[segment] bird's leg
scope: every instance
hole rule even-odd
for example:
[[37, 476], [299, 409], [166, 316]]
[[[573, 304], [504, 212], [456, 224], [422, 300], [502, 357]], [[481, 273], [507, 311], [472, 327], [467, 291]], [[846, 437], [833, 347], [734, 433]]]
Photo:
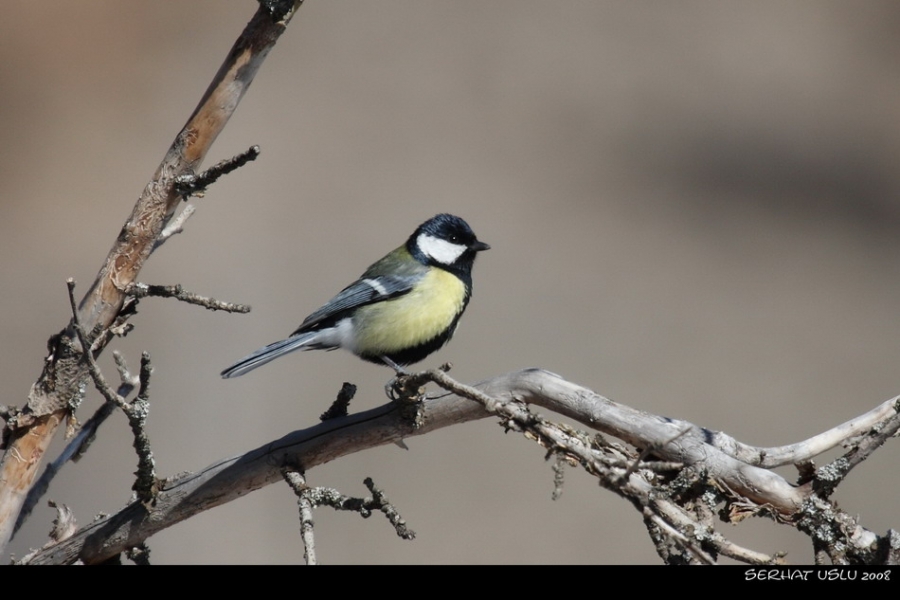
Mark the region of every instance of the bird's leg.
[[394, 369], [396, 376], [385, 385], [385, 390], [387, 395], [392, 401], [396, 401], [405, 395], [404, 391], [405, 387], [404, 383], [404, 379], [409, 377], [409, 373], [386, 355], [381, 355], [380, 358], [386, 365]]
[[380, 357], [383, 362], [388, 366], [395, 370], [396, 374], [399, 376], [407, 376], [410, 374], [395, 362], [385, 355], [381, 355]]

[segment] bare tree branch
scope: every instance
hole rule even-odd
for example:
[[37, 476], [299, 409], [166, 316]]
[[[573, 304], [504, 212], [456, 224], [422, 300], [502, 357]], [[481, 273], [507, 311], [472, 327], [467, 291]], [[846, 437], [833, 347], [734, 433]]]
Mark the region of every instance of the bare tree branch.
[[[104, 402], [88, 420], [84, 422], [70, 440], [66, 447], [55, 460], [48, 464], [41, 476], [29, 491], [16, 524], [15, 531], [19, 529], [45, 494], [56, 475], [69, 460], [76, 462], [84, 455], [92, 444], [100, 427], [113, 412], [117, 406], [112, 402]], [[139, 378], [131, 374], [128, 370], [124, 359], [118, 351], [114, 351], [113, 355], [121, 381], [116, 393], [123, 398], [128, 396], [139, 383]]]
[[383, 491], [376, 487], [371, 478], [365, 478], [364, 483], [373, 496], [366, 498], [356, 498], [344, 495], [332, 488], [308, 486], [303, 475], [291, 467], [284, 467], [281, 474], [297, 496], [300, 508], [301, 532], [305, 550], [305, 559], [308, 566], [317, 564], [313, 529], [314, 525], [312, 514], [314, 509], [324, 505], [336, 510], [357, 512], [364, 518], [371, 516], [375, 510], [382, 512], [394, 528], [398, 536], [406, 540], [415, 540], [415, 532], [409, 529], [397, 510], [389, 501]]
[[723, 432], [709, 431], [712, 436], [711, 443], [733, 457], [744, 462], [765, 468], [769, 468], [800, 463], [847, 442], [847, 440], [862, 436], [873, 428], [884, 424], [886, 420], [900, 411], [900, 395], [879, 405], [866, 413], [806, 440], [791, 445], [767, 448], [754, 447], [737, 441]]
[[[718, 553], [761, 564], [777, 563], [781, 557], [746, 550], [731, 542], [674, 501], [695, 483], [689, 477], [682, 486], [673, 480], [666, 497], [658, 488], [662, 482], [654, 470], [638, 469], [625, 476], [632, 463], [640, 454], [629, 456], [615, 446], [583, 433], [549, 422], [526, 409], [526, 402], [578, 418], [588, 426], [634, 440], [640, 435], [666, 445], [654, 450], [653, 455], [676, 456], [695, 473], [694, 481], [731, 482], [735, 487], [722, 486], [717, 495], [754, 506], [759, 513], [800, 515], [813, 493], [811, 486], [794, 487], [779, 476], [721, 455], [719, 450], [694, 438], [703, 430], [684, 421], [662, 428], [663, 418], [622, 406], [546, 371], [530, 369], [490, 379], [472, 387], [459, 384], [437, 370], [410, 376], [437, 381], [479, 401], [473, 402], [455, 393], [433, 395], [420, 405], [420, 425], [406, 413], [402, 403], [394, 402], [359, 414], [329, 420], [308, 429], [296, 431], [241, 456], [217, 462], [199, 471], [161, 482], [155, 507], [135, 502], [118, 513], [83, 528], [72, 537], [40, 552], [30, 560], [36, 564], [102, 561], [142, 542], [153, 534], [191, 516], [282, 479], [282, 466], [309, 472], [314, 466], [354, 453], [496, 413], [510, 427], [522, 431], [556, 454], [565, 454], [599, 477], [602, 484], [627, 498], [664, 535], [695, 560], [706, 562]], [[884, 540], [854, 522], [843, 520], [843, 541], [861, 548], [874, 548]], [[690, 432], [681, 436], [671, 435], [687, 428]], [[833, 518], [843, 514], [831, 507]], [[711, 501], [704, 497], [686, 503]], [[636, 445], [647, 447], [646, 438]]]
[[77, 461], [93, 440], [100, 425], [112, 414], [116, 407], [113, 403], [104, 402], [68, 443], [66, 447], [55, 460], [48, 464], [43, 473], [29, 491], [18, 518], [15, 527], [15, 532], [19, 529], [48, 490], [51, 483], [55, 477], [69, 460]]
[[227, 312], [244, 313], [250, 312], [251, 308], [246, 305], [221, 301], [203, 296], [187, 291], [179, 284], [171, 286], [151, 285], [136, 282], [129, 286], [128, 293], [138, 299], [150, 296], [174, 298], [183, 302], [200, 306], [212, 310], [219, 310]]
[[[137, 492], [138, 498], [144, 502], [152, 502], [156, 493], [156, 484], [155, 465], [149, 439], [146, 432], [146, 421], [149, 411], [149, 382], [152, 371], [149, 355], [145, 352], [142, 357], [139, 379], [139, 390], [136, 398], [130, 403], [111, 388], [103, 376], [90, 351], [83, 355], [88, 365], [88, 369], [96, 387], [108, 402], [120, 408], [126, 415], [134, 437], [133, 445], [137, 453], [138, 461], [137, 479], [132, 489]], [[73, 327], [83, 347], [87, 347], [88, 342], [79, 318], [74, 299], [74, 281], [69, 279], [68, 287], [73, 316]]]
[[[778, 564], [784, 557], [740, 547], [715, 530], [716, 506], [720, 518], [734, 522], [753, 514], [793, 523], [812, 539], [817, 561], [837, 564], [898, 562], [896, 531], [879, 537], [827, 499], [847, 474], [900, 429], [900, 396], [852, 420], [802, 442], [773, 448], [752, 447], [720, 432], [623, 406], [544, 370], [529, 369], [468, 386], [452, 380], [443, 369], [399, 376], [389, 387], [397, 401], [357, 415], [346, 416], [353, 386], [346, 386], [322, 424], [290, 434], [242, 456], [217, 462], [198, 472], [157, 481], [145, 429], [151, 369], [148, 355], [144, 353], [139, 378], [132, 377], [117, 359], [123, 385], [116, 392], [105, 380], [95, 360], [114, 336], [126, 332], [138, 298], [150, 295], [172, 297], [212, 309], [246, 313], [248, 307], [199, 296], [177, 286], [151, 286], [136, 282], [139, 271], [153, 251], [182, 228], [195, 209], [189, 204], [176, 216], [181, 201], [190, 195], [200, 195], [219, 178], [258, 156], [258, 146], [196, 175], [197, 169], [302, 0], [259, 0], [260, 8], [236, 43], [195, 111], [170, 148], [121, 231], [88, 293], [76, 304], [71, 280], [69, 290], [73, 316], [68, 326], [50, 340], [48, 358], [23, 410], [0, 407], [7, 424], [2, 437], [8, 448], [0, 467], [0, 545], [2, 549], [42, 492], [42, 485], [31, 485], [49, 442], [63, 420], [74, 430], [74, 413], [91, 380], [107, 401], [83, 433], [47, 471], [47, 478], [84, 446], [113, 404], [122, 408], [131, 423], [139, 458], [137, 500], [119, 512], [77, 530], [64, 506], [51, 543], [21, 561], [33, 564], [119, 561], [123, 552], [138, 563], [150, 561], [145, 539], [196, 514], [284, 478], [301, 497], [301, 525], [308, 564], [316, 563], [311, 510], [320, 503], [367, 514], [381, 509], [402, 538], [414, 536], [372, 480], [366, 479], [372, 498], [350, 498], [327, 488], [309, 488], [301, 473], [332, 459], [388, 443], [403, 445], [403, 439], [473, 419], [496, 416], [507, 430], [519, 432], [545, 449], [547, 460], [554, 460], [554, 498], [562, 491], [564, 465], [580, 466], [610, 490], [629, 501], [641, 515], [661, 557], [668, 563], [714, 564], [722, 555], [753, 564]], [[548, 408], [600, 433], [590, 433], [547, 420], [534, 409]], [[849, 448], [843, 456], [820, 468], [813, 467], [811, 458], [842, 443]], [[799, 465], [801, 479], [795, 484], [768, 469], [789, 464]], [[432, 381], [448, 391], [423, 400], [425, 386]], [[621, 439], [633, 448], [606, 439], [601, 433]], [[135, 385], [140, 389], [132, 402], [125, 400]], [[30, 485], [30, 500], [22, 500]]]
[[284, 467], [281, 472], [285, 480], [298, 497], [298, 501], [301, 523], [301, 535], [304, 546], [304, 557], [307, 565], [317, 565], [315, 546], [313, 512], [314, 507], [307, 493], [308, 489], [304, 475], [288, 467]]
[[[127, 297], [126, 289], [133, 283], [182, 199], [175, 186], [175, 178], [195, 171], [230, 118], [269, 52], [285, 29], [302, 0], [264, 0], [234, 45], [197, 107], [175, 140], [136, 204], [115, 242], [89, 291], [79, 304], [79, 316], [92, 343], [100, 343], [93, 351], [98, 354], [110, 337], [106, 333], [119, 319]], [[23, 504], [54, 434], [82, 394], [88, 377], [87, 365], [81, 360], [81, 351], [71, 324], [50, 340], [48, 355], [41, 374], [29, 393], [27, 405], [15, 418], [7, 422], [4, 436], [8, 449], [0, 463], [0, 515], [0, 550], [4, 549], [10, 540]]]

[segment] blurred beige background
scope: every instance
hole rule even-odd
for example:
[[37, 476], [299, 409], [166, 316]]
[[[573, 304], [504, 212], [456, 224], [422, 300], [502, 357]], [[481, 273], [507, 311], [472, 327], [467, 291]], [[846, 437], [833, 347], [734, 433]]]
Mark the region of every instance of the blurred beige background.
[[[436, 212], [459, 213], [492, 248], [476, 264], [474, 298], [453, 342], [423, 365], [452, 361], [456, 377], [471, 381], [529, 366], [545, 367], [623, 403], [725, 431], [750, 444], [779, 445], [804, 439], [899, 394], [900, 216], [900, 6], [895, 2], [621, 2], [455, 1], [315, 2], [308, 1], [270, 56], [230, 125], [213, 149], [209, 164], [259, 143], [262, 157], [212, 188], [186, 230], [154, 255], [139, 278], [254, 306], [251, 315], [231, 316], [156, 298], [142, 301], [132, 334], [114, 344], [136, 368], [142, 349], [151, 352], [155, 368], [150, 429], [160, 475], [194, 470], [314, 423], [346, 379], [358, 384], [357, 410], [379, 405], [389, 371], [340, 352], [295, 354], [238, 380], [222, 381], [217, 373], [236, 359], [291, 332], [303, 318]], [[251, 0], [45, 3], [8, 1], [0, 25], [0, 59], [2, 348], [3, 404], [22, 404], [41, 367], [47, 339], [69, 319], [64, 279], [73, 276], [84, 293], [138, 195], [256, 6]], [[551, 502], [553, 472], [535, 445], [486, 421], [408, 440], [409, 452], [390, 446], [310, 471], [310, 482], [361, 496], [366, 475], [383, 487], [419, 537], [401, 542], [385, 522], [321, 509], [316, 514], [319, 557], [325, 563], [657, 563], [638, 513], [581, 472], [570, 470], [562, 499]], [[284, 485], [274, 485], [150, 538], [154, 563], [301, 563], [303, 559], [295, 499]], [[115, 414], [88, 456], [59, 476], [48, 496], [72, 507], [81, 523], [126, 504], [136, 463], [125, 418]], [[877, 533], [899, 525], [894, 443], [852, 474], [835, 498]], [[720, 529], [740, 543], [802, 563], [813, 560], [804, 536], [760, 519]], [[53, 514], [44, 505], [11, 545], [17, 557], [44, 542]], [[92, 390], [80, 414], [85, 419], [100, 402]]]

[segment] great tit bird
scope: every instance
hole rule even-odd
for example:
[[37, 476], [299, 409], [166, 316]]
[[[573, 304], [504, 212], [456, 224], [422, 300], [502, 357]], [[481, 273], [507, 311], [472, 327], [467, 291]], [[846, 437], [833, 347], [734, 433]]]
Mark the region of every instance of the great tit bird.
[[238, 377], [291, 351], [343, 348], [370, 362], [386, 364], [402, 374], [401, 366], [418, 362], [447, 343], [452, 336], [471, 296], [472, 288], [471, 270], [477, 253], [489, 249], [489, 245], [478, 240], [468, 224], [461, 218], [448, 214], [439, 214], [420, 225], [404, 244], [369, 267], [358, 280], [348, 286], [323, 306], [308, 316], [290, 337], [257, 350], [223, 371], [222, 378]]

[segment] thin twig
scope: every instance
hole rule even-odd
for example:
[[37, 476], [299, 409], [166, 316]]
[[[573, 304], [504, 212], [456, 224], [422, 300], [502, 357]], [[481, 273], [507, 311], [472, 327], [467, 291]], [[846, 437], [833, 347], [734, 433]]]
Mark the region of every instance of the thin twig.
[[564, 483], [565, 467], [568, 461], [562, 454], [557, 454], [552, 468], [554, 473], [554, 488], [551, 497], [554, 501], [558, 500], [562, 495]]
[[304, 557], [306, 564], [311, 566], [318, 564], [315, 551], [314, 524], [312, 511], [314, 507], [308, 496], [309, 488], [303, 475], [293, 468], [285, 467], [282, 471], [282, 475], [298, 497], [298, 501], [301, 524], [301, 535], [304, 545]]
[[[133, 487], [142, 502], [153, 503], [157, 490], [157, 482], [153, 457], [145, 426], [149, 408], [148, 390], [152, 369], [148, 352], [144, 352], [142, 356], [139, 393], [134, 402], [130, 404], [112, 389], [106, 381], [90, 351], [84, 351], [83, 358], [96, 387], [108, 402], [114, 403], [125, 413], [133, 434], [133, 445], [138, 456], [138, 465], [137, 478]], [[83, 348], [89, 347], [86, 335], [81, 325], [74, 297], [75, 282], [70, 278], [67, 282], [71, 306], [73, 313], [73, 327]]]
[[815, 470], [816, 491], [824, 498], [829, 497], [837, 486], [853, 468], [865, 461], [870, 455], [900, 430], [900, 411], [873, 428], [846, 453], [830, 463]]
[[205, 193], [207, 188], [214, 183], [221, 177], [232, 172], [257, 158], [261, 152], [259, 146], [254, 145], [244, 152], [229, 159], [222, 160], [211, 167], [198, 174], [184, 174], [175, 178], [175, 191], [186, 198], [192, 195], [201, 196]]
[[146, 420], [149, 413], [149, 391], [150, 377], [153, 370], [151, 365], [149, 353], [145, 351], [142, 354], [140, 374], [140, 385], [137, 397], [131, 404], [131, 411], [127, 414], [134, 438], [133, 444], [139, 459], [138, 469], [136, 473], [137, 477], [133, 488], [137, 493], [139, 499], [146, 503], [154, 502], [159, 489], [155, 471], [155, 463], [149, 438], [146, 432]]
[[716, 564], [716, 560], [701, 548], [692, 540], [687, 537], [664, 519], [657, 513], [653, 512], [649, 507], [645, 507], [645, 517], [651, 521], [668, 537], [673, 540], [677, 541], [679, 546], [687, 550], [697, 558], [701, 563], [711, 565]]
[[393, 525], [398, 536], [407, 540], [414, 540], [416, 535], [415, 532], [407, 527], [405, 520], [401, 517], [396, 509], [387, 498], [383, 491], [376, 487], [371, 478], [365, 478], [364, 483], [372, 494], [372, 502], [370, 506], [379, 508], [384, 515], [388, 518], [389, 522]]
[[309, 487], [303, 475], [292, 467], [283, 467], [280, 473], [297, 495], [300, 507], [301, 531], [304, 543], [306, 563], [311, 565], [316, 563], [312, 510], [324, 505], [337, 510], [356, 512], [366, 519], [377, 509], [383, 513], [394, 528], [398, 536], [407, 540], [415, 539], [415, 532], [409, 529], [397, 510], [389, 501], [383, 491], [376, 487], [371, 478], [365, 478], [364, 483], [372, 494], [372, 498], [357, 498], [346, 496], [331, 488], [317, 487]]
[[808, 460], [844, 443], [849, 439], [869, 435], [872, 430], [882, 428], [887, 421], [900, 413], [900, 395], [880, 404], [869, 411], [801, 442], [777, 447], [758, 447], [743, 443], [722, 432], [708, 431], [708, 443], [731, 456], [748, 464], [769, 469], [781, 466], [797, 464]]
[[167, 224], [158, 237], [153, 247], [153, 251], [155, 251], [170, 238], [183, 232], [185, 223], [196, 212], [196, 207], [192, 204], [186, 204], [180, 213], [176, 216]]
[[657, 451], [687, 434], [692, 430], [689, 426], [659, 446], [652, 445], [643, 449], [641, 453], [628, 467], [622, 477], [623, 480], [630, 476], [634, 472], [642, 465], [645, 464], [645, 459]]
[[129, 410], [129, 406], [126, 400], [120, 396], [108, 385], [103, 376], [90, 351], [90, 345], [87, 335], [80, 322], [74, 296], [75, 281], [70, 278], [67, 281], [70, 303], [73, 314], [73, 326], [83, 350], [83, 359], [87, 366], [90, 374], [97, 388], [107, 401], [112, 402], [127, 414]]
[[201, 306], [210, 310], [220, 310], [228, 312], [247, 313], [252, 309], [249, 305], [219, 301], [213, 298], [206, 297], [186, 291], [179, 283], [172, 286], [152, 285], [136, 282], [128, 287], [128, 294], [136, 298], [142, 298], [150, 296], [174, 298], [187, 303]]

